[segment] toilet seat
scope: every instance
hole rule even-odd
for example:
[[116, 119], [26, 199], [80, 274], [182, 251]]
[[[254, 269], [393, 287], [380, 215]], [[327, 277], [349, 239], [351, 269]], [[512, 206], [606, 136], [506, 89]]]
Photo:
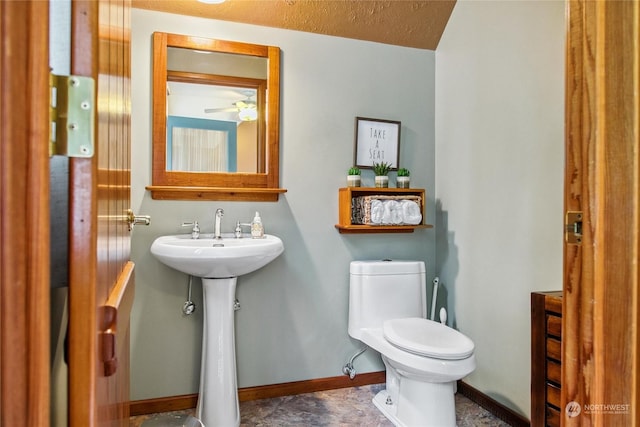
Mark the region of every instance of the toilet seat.
[[440, 323], [422, 318], [404, 318], [384, 321], [383, 326], [383, 334], [385, 339], [396, 347], [415, 354], [438, 359], [451, 360], [457, 360], [464, 359], [473, 354], [474, 348], [473, 341], [461, 333]]

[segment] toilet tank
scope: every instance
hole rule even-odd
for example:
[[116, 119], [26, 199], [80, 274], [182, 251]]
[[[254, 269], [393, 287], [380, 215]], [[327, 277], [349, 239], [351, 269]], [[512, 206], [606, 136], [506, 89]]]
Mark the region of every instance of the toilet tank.
[[426, 272], [424, 262], [420, 261], [353, 261], [350, 265], [350, 287], [348, 333], [352, 337], [360, 340], [362, 328], [381, 328], [384, 320], [411, 317], [426, 317]]

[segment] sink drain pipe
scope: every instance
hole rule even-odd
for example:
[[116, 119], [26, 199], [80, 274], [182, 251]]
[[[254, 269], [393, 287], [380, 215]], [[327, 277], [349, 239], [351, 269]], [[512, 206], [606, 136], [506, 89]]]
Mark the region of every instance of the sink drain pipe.
[[366, 351], [367, 347], [365, 347], [360, 350], [354, 355], [352, 356], [347, 364], [345, 364], [342, 370], [345, 375], [348, 375], [351, 380], [353, 380], [354, 379], [356, 375], [356, 371], [353, 365], [355, 359]]

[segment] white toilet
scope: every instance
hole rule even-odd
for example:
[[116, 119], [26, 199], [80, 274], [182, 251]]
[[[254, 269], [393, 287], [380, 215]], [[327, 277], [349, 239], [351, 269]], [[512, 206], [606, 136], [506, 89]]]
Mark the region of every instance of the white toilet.
[[384, 415], [397, 426], [418, 427], [436, 426], [440, 427], [456, 425], [454, 393], [456, 389], [456, 382], [475, 370], [474, 343], [463, 334], [440, 323], [426, 319], [426, 280], [424, 263], [420, 261], [352, 261], [350, 267], [350, 291], [348, 331], [350, 336], [357, 339], [380, 353], [386, 368], [386, 390], [381, 390], [372, 401]]

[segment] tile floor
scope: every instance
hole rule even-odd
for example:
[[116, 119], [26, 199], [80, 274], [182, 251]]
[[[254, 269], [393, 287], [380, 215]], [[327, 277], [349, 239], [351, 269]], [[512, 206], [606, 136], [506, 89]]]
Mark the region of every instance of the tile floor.
[[[370, 400], [384, 385], [375, 385], [334, 390], [244, 402], [240, 402], [241, 426], [306, 426], [341, 426], [391, 427], [393, 426], [378, 410]], [[458, 427], [508, 427], [508, 425], [465, 397], [456, 394], [457, 422]], [[129, 427], [197, 427], [196, 423], [190, 418], [196, 410], [174, 412], [131, 417]]]

